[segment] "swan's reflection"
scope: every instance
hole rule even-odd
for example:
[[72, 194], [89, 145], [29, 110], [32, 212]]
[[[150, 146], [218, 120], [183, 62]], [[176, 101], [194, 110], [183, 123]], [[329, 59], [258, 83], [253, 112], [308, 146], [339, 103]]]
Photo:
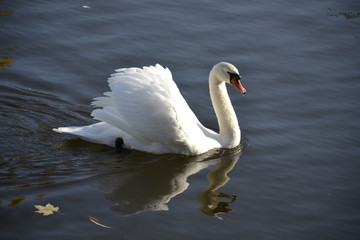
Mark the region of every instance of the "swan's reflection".
[[206, 175], [208, 179], [210, 184], [204, 191], [200, 193], [199, 197], [200, 205], [200, 210], [204, 213], [211, 216], [215, 216], [219, 218], [218, 213], [226, 213], [230, 211], [229, 205], [236, 200], [236, 196], [229, 194], [221, 192], [215, 192], [220, 188], [226, 184], [230, 179], [227, 175], [233, 168], [238, 160], [240, 155], [240, 151], [234, 153], [220, 157], [218, 162], [215, 168]]
[[[208, 174], [210, 184], [200, 195], [200, 210], [204, 213], [215, 216], [218, 212], [227, 212], [229, 203], [233, 202], [236, 199], [231, 195], [214, 192], [219, 188], [225, 184], [229, 179], [226, 174], [234, 167], [240, 156], [241, 150], [237, 149], [236, 151], [223, 151], [219, 153], [209, 153], [194, 157], [187, 157], [175, 155], [154, 155], [132, 152], [126, 155], [122, 162], [120, 168], [105, 176], [102, 180], [102, 187], [106, 187], [106, 197], [113, 202], [115, 210], [119, 212], [123, 215], [132, 215], [147, 211], [152, 211], [169, 210], [167, 205], [172, 198], [185, 191], [189, 185], [186, 178], [212, 165], [216, 165], [215, 169]], [[230, 197], [230, 202], [220, 202], [217, 197]]]

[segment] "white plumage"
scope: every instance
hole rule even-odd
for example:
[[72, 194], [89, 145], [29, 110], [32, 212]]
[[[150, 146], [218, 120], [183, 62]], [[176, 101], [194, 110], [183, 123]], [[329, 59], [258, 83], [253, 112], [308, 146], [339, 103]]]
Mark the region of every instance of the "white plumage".
[[57, 132], [74, 134], [88, 141], [114, 146], [117, 138], [123, 138], [125, 148], [134, 149], [158, 154], [165, 153], [173, 153], [191, 155], [201, 154], [215, 148], [229, 148], [236, 147], [240, 140], [240, 132], [235, 113], [232, 107], [226, 91], [225, 82], [230, 82], [245, 94], [245, 89], [241, 86], [239, 72], [232, 64], [222, 62], [214, 66], [210, 74], [209, 81], [211, 97], [220, 126], [220, 134], [206, 128], [201, 124], [184, 99], [172, 78], [170, 70], [159, 65], [140, 68], [126, 68], [118, 69], [108, 80], [111, 91], [104, 93], [104, 96], [95, 98], [92, 104], [98, 108], [92, 111], [92, 117], [100, 122], [88, 126], [78, 127], [60, 127], [53, 130]]

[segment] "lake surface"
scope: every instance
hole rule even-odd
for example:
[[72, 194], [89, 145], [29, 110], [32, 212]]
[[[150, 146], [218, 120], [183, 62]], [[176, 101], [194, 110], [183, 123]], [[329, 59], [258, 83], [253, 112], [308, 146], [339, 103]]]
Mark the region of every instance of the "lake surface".
[[[1, 0], [0, 5], [0, 215], [0, 239], [279, 239], [358, 239], [360, 232], [360, 111], [360, 1], [351, 0], [305, 1], [237, 1], [233, 0], [167, 1], [162, 0], [116, 1], [31, 1]], [[80, 140], [71, 136], [54, 133], [51, 129], [59, 126], [84, 125], [96, 122], [90, 116], [92, 99], [108, 90], [106, 79], [116, 68], [161, 64], [169, 68], [184, 97], [203, 124], [214, 129], [218, 128], [209, 98], [207, 80], [211, 66], [220, 61], [229, 61], [238, 67], [248, 94], [244, 97], [232, 88], [229, 92], [243, 132], [242, 148], [232, 151], [220, 151], [202, 156], [153, 155], [135, 151], [118, 152], [114, 149]], [[46, 206], [48, 202], [60, 210], [48, 216], [37, 213], [34, 205]]]

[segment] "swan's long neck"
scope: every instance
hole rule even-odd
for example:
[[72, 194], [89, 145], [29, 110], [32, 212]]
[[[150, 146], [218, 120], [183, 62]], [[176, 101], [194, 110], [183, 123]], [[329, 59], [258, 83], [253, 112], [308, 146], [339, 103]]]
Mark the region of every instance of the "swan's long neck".
[[224, 148], [230, 148], [235, 147], [240, 144], [241, 134], [236, 115], [231, 103], [225, 84], [225, 82], [221, 81], [211, 72], [209, 78], [209, 84], [211, 100], [213, 105], [218, 122], [219, 126], [220, 132], [219, 131], [220, 142]]

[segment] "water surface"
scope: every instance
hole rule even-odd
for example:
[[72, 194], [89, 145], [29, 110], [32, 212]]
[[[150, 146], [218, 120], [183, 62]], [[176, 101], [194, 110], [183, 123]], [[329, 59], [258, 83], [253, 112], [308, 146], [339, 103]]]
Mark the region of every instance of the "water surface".
[[[123, 1], [18, 1], [2, 0], [0, 4], [0, 151], [0, 210], [1, 214], [0, 235], [3, 239], [145, 239], [357, 239], [360, 233], [359, 157], [360, 135], [359, 117], [360, 63], [360, 4], [356, 1], [346, 0], [288, 2], [290, 1], [189, 1], [171, 2], [159, 0]], [[234, 89], [228, 89], [241, 126], [243, 148], [236, 151], [220, 151], [203, 156], [191, 157], [171, 155], [154, 155], [133, 151], [119, 153], [114, 149], [54, 133], [51, 129], [60, 126], [92, 124], [90, 100], [108, 90], [106, 79], [117, 68], [148, 65], [159, 63], [171, 69], [174, 78], [186, 100], [204, 125], [216, 129], [217, 125], [208, 94], [207, 77], [213, 64], [223, 60], [231, 62], [239, 68], [248, 94], [244, 97]], [[46, 217], [35, 212], [34, 205], [46, 205], [48, 202], [59, 207], [61, 212]], [[90, 222], [89, 217], [97, 218], [98, 222], [112, 228], [105, 228]]]

